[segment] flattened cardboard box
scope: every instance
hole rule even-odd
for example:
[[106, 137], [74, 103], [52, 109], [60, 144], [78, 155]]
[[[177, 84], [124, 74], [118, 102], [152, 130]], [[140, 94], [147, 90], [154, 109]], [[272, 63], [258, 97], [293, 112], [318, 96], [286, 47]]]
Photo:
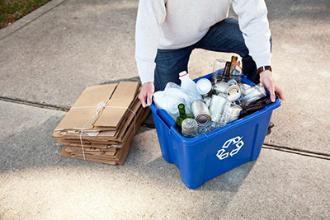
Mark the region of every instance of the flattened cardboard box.
[[[114, 165], [119, 165], [123, 164], [126, 159], [127, 156], [134, 136], [134, 133], [132, 132], [129, 137], [127, 142], [126, 142], [122, 148], [117, 148], [115, 152], [116, 153], [110, 152], [103, 153], [97, 152], [99, 153], [86, 152], [85, 150], [85, 156], [86, 160], [91, 161], [109, 164]], [[63, 146], [60, 152], [61, 156], [72, 158], [80, 159], [84, 159], [84, 156], [82, 152], [82, 149], [78, 150], [78, 149], [74, 152], [67, 146]]]
[[111, 127], [116, 128], [113, 130], [116, 130], [121, 121], [125, 119], [123, 117], [127, 110], [130, 105], [136, 96], [136, 95], [138, 88], [138, 82], [120, 82], [115, 91], [108, 102], [107, 106], [106, 107], [94, 125], [97, 127]]
[[62, 131], [69, 130], [73, 131], [82, 130], [86, 131], [91, 130], [91, 131], [100, 130], [100, 128], [105, 127], [111, 128], [111, 130], [116, 130], [126, 112], [136, 95], [138, 88], [138, 82], [121, 82], [117, 84], [98, 85], [86, 88], [63, 119], [56, 128], [55, 131]]
[[[102, 137], [100, 136], [109, 137], [114, 137], [111, 139], [116, 140], [118, 137], [119, 133], [121, 133], [123, 129], [126, 129], [131, 122], [132, 122], [134, 118], [136, 121], [136, 115], [137, 117], [140, 112], [142, 107], [140, 102], [139, 102], [137, 98], [135, 98], [131, 105], [128, 108], [128, 110], [124, 116], [122, 117], [126, 119], [121, 122], [118, 126], [117, 130], [109, 130], [105, 129], [99, 130], [96, 127], [93, 132], [83, 132], [82, 136], [85, 137], [92, 137], [97, 136]], [[69, 138], [74, 138], [78, 136], [80, 139], [80, 136], [81, 130], [70, 130], [66, 129], [64, 130], [60, 130], [56, 128], [53, 133], [53, 137], [58, 138], [62, 137]], [[91, 128], [90, 131], [92, 131]]]
[[91, 136], [89, 134], [81, 133], [83, 134], [78, 133], [54, 132], [53, 137], [60, 143], [66, 145], [70, 143], [80, 144], [82, 140], [85, 144], [89, 144], [98, 145], [96, 144], [105, 145], [105, 144], [112, 145], [119, 145], [127, 139], [128, 134], [132, 129], [137, 130], [146, 118], [148, 115], [150, 110], [147, 108], [142, 108], [141, 104], [138, 101], [137, 106], [138, 108], [133, 107], [133, 112], [129, 111], [127, 115], [125, 115], [126, 119], [124, 124], [120, 127], [119, 131], [101, 131]]

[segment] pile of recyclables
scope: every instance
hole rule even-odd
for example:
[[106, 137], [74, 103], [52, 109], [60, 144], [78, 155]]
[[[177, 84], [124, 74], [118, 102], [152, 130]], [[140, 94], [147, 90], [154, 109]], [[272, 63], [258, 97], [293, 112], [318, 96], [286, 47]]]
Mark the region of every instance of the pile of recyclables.
[[163, 157], [167, 161], [176, 165], [180, 171], [182, 181], [190, 188], [197, 188], [208, 180], [249, 161], [255, 160], [259, 154], [266, 134], [272, 111], [281, 105], [279, 99], [272, 103], [265, 89], [259, 85], [255, 85], [250, 81], [236, 68], [232, 68], [229, 63], [224, 69], [197, 79], [191, 80], [188, 73], [184, 72], [180, 73], [181, 85], [168, 83], [165, 89], [154, 94], [154, 102], [151, 108]]

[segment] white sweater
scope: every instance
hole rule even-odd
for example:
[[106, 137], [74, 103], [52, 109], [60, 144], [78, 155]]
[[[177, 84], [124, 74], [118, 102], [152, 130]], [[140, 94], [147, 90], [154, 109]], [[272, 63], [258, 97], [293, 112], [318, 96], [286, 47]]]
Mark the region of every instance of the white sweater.
[[267, 9], [264, 0], [140, 0], [138, 10], [136, 25], [136, 59], [138, 71], [142, 83], [154, 80], [155, 59], [157, 51], [157, 48], [162, 49], [177, 49], [192, 45], [200, 40], [207, 32], [211, 26], [227, 17], [231, 2], [235, 12], [238, 16], [239, 26], [250, 54], [256, 63], [258, 67], [271, 64], [270, 40], [270, 34], [269, 25], [267, 17]]

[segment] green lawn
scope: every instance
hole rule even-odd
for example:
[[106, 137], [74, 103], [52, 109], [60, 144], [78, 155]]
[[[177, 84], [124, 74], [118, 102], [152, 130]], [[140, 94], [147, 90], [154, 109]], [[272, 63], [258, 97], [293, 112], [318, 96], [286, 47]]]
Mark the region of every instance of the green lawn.
[[49, 1], [50, 0], [0, 0], [0, 28], [6, 27], [9, 24], [22, 17], [37, 8]]

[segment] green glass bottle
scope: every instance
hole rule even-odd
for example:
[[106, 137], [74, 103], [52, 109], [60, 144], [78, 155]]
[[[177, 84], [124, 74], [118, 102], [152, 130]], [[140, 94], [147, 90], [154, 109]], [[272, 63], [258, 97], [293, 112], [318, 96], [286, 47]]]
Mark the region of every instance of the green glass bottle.
[[186, 114], [185, 107], [186, 106], [182, 103], [181, 103], [178, 105], [179, 115], [176, 120], [176, 123], [179, 128], [181, 128], [182, 122], [184, 119], [189, 118], [193, 118], [193, 116], [188, 114]]

